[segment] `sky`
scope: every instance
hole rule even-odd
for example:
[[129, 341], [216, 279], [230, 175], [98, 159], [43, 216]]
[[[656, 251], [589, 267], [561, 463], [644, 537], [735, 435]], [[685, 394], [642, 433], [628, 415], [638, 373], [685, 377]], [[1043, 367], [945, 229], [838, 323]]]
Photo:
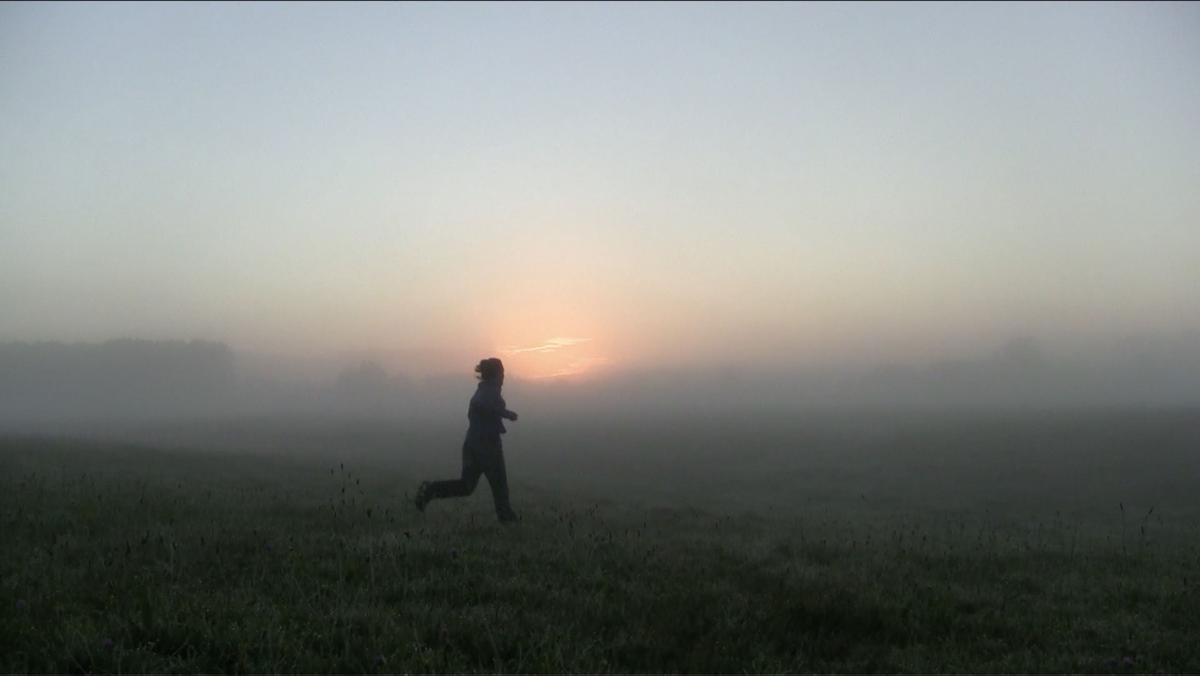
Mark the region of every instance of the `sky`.
[[377, 355], [391, 368], [417, 373], [462, 370], [483, 356], [501, 356], [518, 377], [543, 378], [716, 363], [758, 368], [930, 359], [988, 349], [1014, 336], [1031, 336], [1064, 351], [1140, 335], [1194, 335], [1200, 322], [1200, 4], [580, 4], [3, 3], [0, 7], [0, 341], [96, 341], [122, 337], [219, 340], [246, 352], [275, 355]]

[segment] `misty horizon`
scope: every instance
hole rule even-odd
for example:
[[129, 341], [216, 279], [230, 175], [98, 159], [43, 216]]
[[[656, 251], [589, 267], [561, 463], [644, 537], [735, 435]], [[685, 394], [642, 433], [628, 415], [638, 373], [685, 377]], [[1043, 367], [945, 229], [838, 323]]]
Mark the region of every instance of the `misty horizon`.
[[[713, 414], [750, 415], [844, 408], [880, 407], [901, 410], [1038, 409], [1105, 406], [1194, 406], [1200, 404], [1200, 336], [1181, 336], [1174, 340], [1127, 340], [1090, 355], [1054, 353], [1027, 336], [1010, 339], [978, 354], [928, 361], [822, 365], [815, 368], [785, 363], [759, 370], [732, 362], [693, 368], [635, 369], [583, 377], [525, 378], [513, 372], [505, 391], [537, 417], [640, 419]], [[474, 386], [470, 369], [420, 374], [370, 358], [326, 357], [324, 373], [313, 372], [313, 359], [302, 360], [303, 371], [290, 370], [286, 360], [243, 353], [223, 343], [208, 341], [157, 341], [126, 339], [94, 343], [0, 343], [0, 422], [10, 424], [112, 420], [116, 421], [315, 414], [324, 416], [412, 420], [455, 420], [461, 415], [462, 397]]]

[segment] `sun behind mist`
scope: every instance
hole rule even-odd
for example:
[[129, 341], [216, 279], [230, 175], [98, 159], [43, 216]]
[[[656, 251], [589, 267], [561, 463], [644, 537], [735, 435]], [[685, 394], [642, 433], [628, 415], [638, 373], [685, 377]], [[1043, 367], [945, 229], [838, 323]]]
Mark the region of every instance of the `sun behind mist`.
[[497, 348], [504, 359], [510, 372], [523, 379], [545, 379], [585, 375], [593, 373], [601, 366], [611, 361], [606, 357], [595, 353], [592, 339], [583, 337], [553, 337], [536, 344], [526, 345], [511, 345]]

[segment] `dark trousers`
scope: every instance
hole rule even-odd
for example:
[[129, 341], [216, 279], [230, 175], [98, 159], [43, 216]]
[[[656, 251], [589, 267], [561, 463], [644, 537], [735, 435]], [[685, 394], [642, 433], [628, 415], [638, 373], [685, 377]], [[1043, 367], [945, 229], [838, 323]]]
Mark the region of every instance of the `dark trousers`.
[[462, 454], [463, 460], [461, 478], [454, 480], [433, 481], [430, 487], [431, 498], [463, 497], [472, 494], [478, 483], [481, 474], [487, 477], [492, 492], [496, 513], [500, 520], [505, 521], [515, 519], [515, 515], [510, 505], [505, 464], [501, 445], [497, 442], [475, 441], [469, 439], [463, 443]]

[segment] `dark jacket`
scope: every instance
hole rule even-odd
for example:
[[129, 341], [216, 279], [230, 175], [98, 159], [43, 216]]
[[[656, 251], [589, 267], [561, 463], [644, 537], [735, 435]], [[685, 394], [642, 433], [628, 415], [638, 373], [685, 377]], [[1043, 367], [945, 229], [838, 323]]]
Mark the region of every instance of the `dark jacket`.
[[482, 442], [499, 445], [500, 435], [507, 432], [502, 420], [512, 415], [506, 408], [506, 404], [500, 393], [500, 386], [495, 381], [481, 381], [470, 401], [468, 411], [469, 427], [467, 433], [467, 441]]

